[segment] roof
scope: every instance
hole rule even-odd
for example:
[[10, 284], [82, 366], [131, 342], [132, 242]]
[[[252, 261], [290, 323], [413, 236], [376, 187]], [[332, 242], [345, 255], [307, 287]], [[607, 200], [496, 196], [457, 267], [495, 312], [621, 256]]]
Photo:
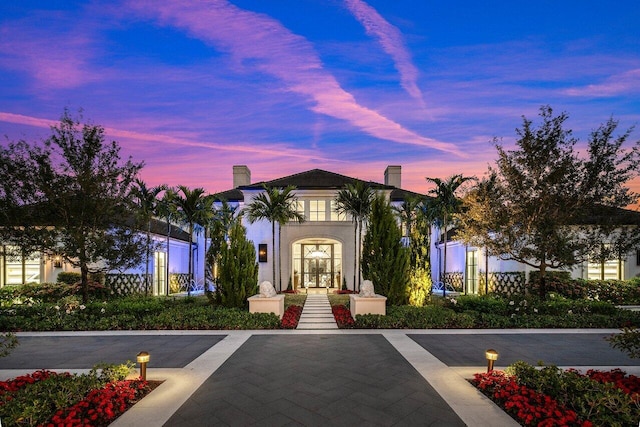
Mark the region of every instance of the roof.
[[[168, 227], [166, 221], [161, 219], [153, 218], [150, 224], [150, 232], [157, 235], [166, 236]], [[188, 232], [184, 230], [180, 227], [172, 223], [170, 234], [170, 238], [187, 242], [190, 240]]]
[[263, 186], [283, 188], [289, 186], [294, 186], [298, 189], [340, 189], [349, 184], [354, 184], [357, 182], [362, 182], [375, 189], [387, 189], [392, 191], [395, 187], [369, 181], [365, 181], [332, 172], [319, 169], [312, 170], [291, 175], [273, 180], [239, 187], [242, 190], [258, 190], [263, 188]]

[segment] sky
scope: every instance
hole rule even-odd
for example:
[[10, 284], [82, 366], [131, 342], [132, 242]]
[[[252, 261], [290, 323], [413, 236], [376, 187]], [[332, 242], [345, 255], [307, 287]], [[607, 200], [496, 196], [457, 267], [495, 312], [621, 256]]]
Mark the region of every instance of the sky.
[[[23, 139], [34, 142], [44, 139], [66, 109], [87, 121], [105, 127], [107, 138], [121, 144], [123, 156], [146, 162], [140, 176], [150, 185], [203, 187], [210, 193], [232, 189], [232, 165], [248, 165], [255, 183], [317, 168], [382, 183], [386, 165], [402, 165], [402, 187], [425, 194], [430, 187], [424, 177], [445, 178], [457, 173], [481, 177], [496, 158], [494, 137], [507, 147], [513, 146], [524, 116], [536, 123], [541, 105], [570, 115], [566, 125], [584, 145], [591, 131], [612, 117], [619, 121], [619, 134], [640, 122], [640, 1], [621, 0], [611, 3], [589, 0], [486, 1], [378, 0], [182, 0], [46, 1], [0, 1], [0, 145]], [[640, 127], [632, 135], [632, 140], [640, 140]], [[640, 192], [640, 179], [632, 187]]]

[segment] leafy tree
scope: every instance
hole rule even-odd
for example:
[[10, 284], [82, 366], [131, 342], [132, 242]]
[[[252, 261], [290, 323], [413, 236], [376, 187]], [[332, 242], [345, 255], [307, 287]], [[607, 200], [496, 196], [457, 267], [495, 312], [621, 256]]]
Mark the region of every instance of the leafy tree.
[[273, 283], [275, 287], [278, 282], [277, 288], [281, 291], [281, 261], [280, 257], [281, 251], [281, 242], [280, 233], [281, 227], [291, 221], [304, 222], [304, 216], [296, 211], [295, 204], [297, 198], [293, 192], [296, 187], [288, 185], [285, 189], [263, 186], [264, 191], [256, 196], [251, 202], [246, 209], [247, 217], [251, 224], [259, 220], [268, 220], [272, 226], [272, 248], [275, 248], [275, 234], [276, 236], [275, 224], [278, 223], [278, 256], [279, 260], [278, 271], [278, 280], [276, 283], [275, 251], [273, 251], [272, 261], [273, 277]]
[[409, 216], [405, 215], [404, 218], [413, 218], [407, 227], [410, 231], [409, 258], [410, 271], [409, 288], [409, 304], [416, 306], [423, 306], [431, 292], [430, 248], [432, 224], [435, 222], [435, 216], [434, 211], [431, 207], [432, 199], [426, 198], [422, 200], [416, 199], [411, 204], [413, 207], [413, 215]]
[[[357, 262], [361, 257], [360, 251], [362, 247], [362, 238], [363, 226], [370, 214], [372, 202], [375, 196], [375, 193], [372, 188], [362, 181], [356, 181], [356, 184], [348, 184], [338, 192], [335, 199], [336, 203], [336, 210], [338, 213], [350, 216], [355, 225], [354, 234], [354, 247], [355, 251], [354, 256], [354, 290], [360, 289], [360, 276], [358, 273]], [[356, 277], [358, 277], [358, 285], [356, 288]]]
[[218, 303], [226, 307], [247, 307], [247, 298], [257, 292], [258, 266], [254, 244], [246, 238], [246, 232], [240, 221], [235, 221], [229, 232], [229, 244], [223, 244], [220, 251], [217, 283], [215, 297]]
[[387, 296], [387, 303], [391, 305], [407, 304], [409, 276], [409, 250], [401, 245], [401, 232], [394, 217], [391, 207], [383, 195], [377, 195], [371, 205], [371, 211], [363, 244], [362, 265], [363, 276], [367, 279], [372, 281], [381, 294]]
[[142, 180], [136, 178], [135, 184], [132, 190], [132, 194], [136, 203], [138, 210], [138, 214], [140, 221], [146, 224], [146, 240], [145, 244], [146, 248], [145, 277], [145, 295], [148, 295], [150, 283], [149, 265], [151, 253], [154, 248], [153, 240], [151, 238], [151, 222], [154, 216], [158, 214], [159, 205], [160, 201], [158, 199], [159, 194], [167, 189], [166, 185], [162, 185], [149, 188]]
[[181, 184], [172, 199], [178, 219], [187, 225], [190, 238], [190, 244], [188, 262], [188, 269], [189, 283], [187, 291], [189, 297], [194, 283], [193, 251], [191, 246], [196, 227], [201, 225], [207, 221], [208, 216], [212, 214], [210, 201], [203, 188], [199, 188], [191, 189]]
[[[446, 283], [447, 263], [447, 252], [448, 230], [454, 220], [455, 214], [459, 213], [462, 207], [462, 199], [456, 194], [464, 183], [474, 179], [473, 177], [468, 177], [458, 174], [450, 177], [444, 181], [438, 178], [425, 178], [436, 185], [429, 193], [435, 196], [431, 203], [430, 208], [437, 219], [438, 223], [442, 225], [442, 229], [444, 233], [444, 248], [442, 281]], [[445, 296], [445, 287], [443, 287], [443, 296]]]
[[621, 209], [636, 201], [637, 197], [625, 184], [637, 174], [639, 159], [638, 142], [628, 151], [621, 147], [629, 137], [630, 130], [617, 137], [612, 137], [618, 123], [611, 119], [590, 134], [586, 156], [573, 151], [577, 141], [564, 126], [568, 116], [564, 113], [554, 117], [551, 107], [545, 106], [540, 109], [541, 124], [536, 128], [531, 121], [523, 118], [523, 128], [517, 130], [516, 150], [507, 150], [495, 140], [498, 156], [496, 169], [490, 168], [488, 176], [470, 193], [466, 201], [467, 211], [460, 216], [461, 224], [459, 236], [468, 243], [486, 247], [490, 253], [498, 254], [504, 259], [517, 261], [539, 270], [541, 296], [545, 295], [545, 274], [548, 269], [569, 268], [593, 256], [603, 258], [626, 254], [640, 243], [637, 215]]
[[65, 111], [59, 124], [51, 128], [52, 134], [42, 146], [29, 144], [23, 141], [9, 144], [9, 149], [0, 151], [0, 164], [2, 168], [2, 181], [18, 186], [13, 189], [4, 188], [0, 197], [9, 203], [3, 210], [2, 238], [6, 242], [19, 246], [24, 254], [39, 250], [61, 255], [67, 263], [79, 268], [81, 272], [83, 301], [88, 302], [89, 273], [115, 269], [125, 269], [139, 265], [144, 258], [144, 243], [138, 233], [135, 218], [135, 206], [130, 190], [143, 163], [121, 162], [120, 147], [116, 142], [106, 143], [103, 128], [97, 125], [81, 124]]
[[206, 274], [210, 281], [215, 281], [216, 272], [211, 268], [219, 264], [219, 258], [223, 245], [227, 244], [229, 238], [229, 234], [231, 229], [239, 219], [237, 206], [230, 205], [226, 200], [222, 200], [215, 208], [213, 212], [213, 219], [210, 234], [211, 243], [206, 255], [207, 265]]

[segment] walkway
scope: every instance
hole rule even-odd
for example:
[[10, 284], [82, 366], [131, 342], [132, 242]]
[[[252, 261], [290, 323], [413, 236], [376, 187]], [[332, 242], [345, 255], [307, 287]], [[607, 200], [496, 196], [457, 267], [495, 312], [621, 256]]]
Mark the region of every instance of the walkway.
[[328, 298], [326, 294], [308, 294], [306, 299], [298, 325], [296, 329], [313, 330], [339, 329], [335, 321]]
[[113, 423], [111, 427], [144, 425], [163, 426], [272, 425], [345, 426], [350, 425], [517, 426], [512, 419], [468, 383], [467, 379], [486, 369], [484, 350], [490, 347], [499, 351], [498, 370], [518, 359], [533, 361], [541, 360], [564, 367], [609, 369], [619, 367], [631, 374], [640, 374], [638, 362], [611, 348], [603, 338], [619, 330], [370, 330], [268, 331], [133, 331], [18, 333], [19, 345], [8, 357], [0, 359], [0, 380], [38, 369], [85, 371], [100, 361], [122, 362], [133, 359], [139, 350], [148, 350], [151, 355], [148, 378], [165, 382]]

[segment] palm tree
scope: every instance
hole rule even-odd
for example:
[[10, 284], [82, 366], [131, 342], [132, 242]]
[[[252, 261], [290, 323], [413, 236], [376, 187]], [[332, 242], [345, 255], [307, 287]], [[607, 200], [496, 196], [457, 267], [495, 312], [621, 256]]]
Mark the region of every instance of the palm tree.
[[415, 221], [418, 207], [420, 203], [420, 199], [413, 197], [408, 197], [398, 206], [392, 206], [392, 209], [400, 221], [404, 229], [403, 236], [411, 237], [412, 227]]
[[182, 185], [178, 187], [178, 191], [173, 199], [179, 219], [184, 223], [188, 225], [188, 231], [190, 238], [188, 274], [189, 280], [189, 284], [187, 290], [189, 297], [194, 280], [192, 243], [195, 228], [203, 223], [208, 214], [207, 209], [207, 196], [203, 188], [199, 188], [191, 189]]
[[[362, 181], [356, 181], [355, 184], [348, 184], [338, 192], [335, 199], [336, 203], [336, 211], [341, 214], [349, 215], [355, 224], [354, 235], [354, 247], [355, 251], [354, 258], [354, 290], [356, 290], [356, 274], [358, 278], [358, 290], [360, 286], [360, 275], [358, 274], [357, 261], [361, 255], [362, 237], [363, 223], [369, 215], [375, 193], [372, 188]], [[355, 242], [359, 234], [359, 242]]]
[[169, 272], [170, 248], [171, 220], [177, 218], [177, 210], [174, 201], [176, 194], [175, 189], [168, 187], [165, 191], [162, 198], [158, 202], [157, 211], [159, 216], [165, 219], [167, 225], [166, 240], [166, 258], [165, 262], [166, 266], [166, 280], [170, 282]]
[[159, 202], [158, 195], [163, 191], [167, 189], [165, 185], [148, 188], [142, 180], [136, 178], [132, 192], [137, 208], [140, 219], [145, 222], [147, 227], [146, 234], [146, 259], [145, 282], [145, 295], [148, 295], [149, 287], [149, 266], [151, 247], [151, 221], [157, 212]]
[[238, 212], [238, 207], [230, 204], [225, 200], [218, 200], [219, 205], [215, 206], [213, 213], [214, 217], [211, 225], [210, 234], [211, 245], [206, 253], [207, 266], [215, 267], [208, 271], [208, 276], [210, 281], [215, 281], [216, 273], [215, 269], [221, 249], [222, 245], [228, 241], [230, 231], [235, 223], [240, 219]]
[[[278, 223], [278, 257], [280, 258], [280, 247], [281, 243], [280, 232], [282, 226], [293, 220], [297, 222], [304, 222], [304, 216], [296, 210], [295, 205], [297, 198], [293, 192], [296, 188], [293, 186], [288, 186], [283, 189], [269, 187], [264, 185], [264, 192], [258, 194], [246, 208], [247, 218], [251, 224], [259, 220], [267, 220], [271, 222], [272, 228], [272, 247], [275, 247], [275, 224]], [[272, 260], [273, 277], [274, 287], [276, 282], [275, 257], [275, 251]], [[281, 290], [281, 260], [279, 258], [278, 280], [278, 289]]]
[[432, 207], [435, 211], [437, 220], [441, 222], [444, 233], [444, 246], [443, 269], [442, 277], [443, 283], [443, 296], [446, 296], [446, 284], [447, 238], [447, 231], [449, 224], [455, 213], [459, 212], [462, 205], [462, 200], [455, 194], [461, 185], [470, 180], [474, 180], [474, 177], [464, 177], [460, 174], [456, 174], [443, 181], [438, 178], [431, 178], [427, 177], [426, 180], [434, 183], [436, 187], [428, 192], [436, 197], [432, 200]]

